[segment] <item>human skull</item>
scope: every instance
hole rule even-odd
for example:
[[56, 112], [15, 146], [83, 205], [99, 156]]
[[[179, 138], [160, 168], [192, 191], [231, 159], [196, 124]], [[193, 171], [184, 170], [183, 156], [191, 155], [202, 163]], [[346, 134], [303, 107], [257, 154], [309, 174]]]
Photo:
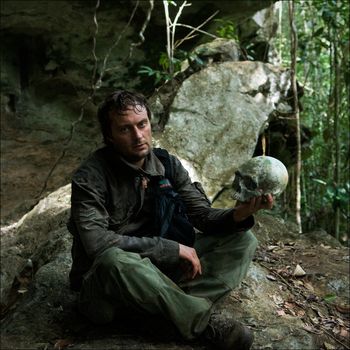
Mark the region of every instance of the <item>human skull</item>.
[[241, 165], [235, 173], [235, 177], [232, 185], [233, 191], [232, 198], [244, 202], [248, 201], [253, 197], [269, 194], [276, 196], [283, 192], [287, 185], [288, 181], [288, 173], [286, 168], [283, 163], [275, 158], [268, 156], [259, 156], [253, 158]]

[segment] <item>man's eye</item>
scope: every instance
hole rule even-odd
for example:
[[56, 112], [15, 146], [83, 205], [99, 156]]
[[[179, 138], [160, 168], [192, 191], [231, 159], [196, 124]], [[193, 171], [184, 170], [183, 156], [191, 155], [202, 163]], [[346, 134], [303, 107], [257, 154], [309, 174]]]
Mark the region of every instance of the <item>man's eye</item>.
[[118, 130], [122, 133], [127, 133], [129, 130], [129, 128], [125, 127], [123, 127]]
[[147, 121], [142, 121], [139, 125], [140, 128], [143, 128], [147, 126]]

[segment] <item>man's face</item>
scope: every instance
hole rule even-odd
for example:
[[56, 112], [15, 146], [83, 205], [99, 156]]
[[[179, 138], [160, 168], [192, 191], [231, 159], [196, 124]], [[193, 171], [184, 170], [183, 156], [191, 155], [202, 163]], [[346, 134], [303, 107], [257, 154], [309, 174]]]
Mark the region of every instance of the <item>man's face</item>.
[[115, 148], [127, 161], [140, 167], [143, 165], [145, 157], [150, 153], [152, 145], [152, 140], [151, 125], [145, 108], [135, 110], [132, 108], [124, 112], [124, 115], [116, 115], [116, 113], [112, 111], [108, 114], [111, 119], [111, 140]]

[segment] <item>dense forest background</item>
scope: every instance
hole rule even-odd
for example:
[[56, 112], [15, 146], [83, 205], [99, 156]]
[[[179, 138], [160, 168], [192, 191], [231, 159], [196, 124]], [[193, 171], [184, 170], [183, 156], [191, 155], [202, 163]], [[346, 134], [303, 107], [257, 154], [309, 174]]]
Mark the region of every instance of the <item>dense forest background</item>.
[[[349, 45], [349, 1], [295, 1], [295, 24], [298, 36], [297, 61], [297, 80], [303, 89], [302, 108], [300, 114], [301, 124], [307, 127], [311, 133], [309, 148], [302, 150], [301, 193], [302, 223], [305, 230], [321, 227], [345, 243], [349, 237], [349, 196], [350, 192], [349, 173]], [[282, 2], [283, 8], [279, 40], [281, 61], [285, 65], [289, 65], [291, 61], [291, 56], [288, 52], [290, 32], [290, 28], [283, 19], [287, 17], [287, 4]], [[289, 205], [295, 201], [295, 188], [292, 183], [287, 194], [288, 212], [293, 208]]]

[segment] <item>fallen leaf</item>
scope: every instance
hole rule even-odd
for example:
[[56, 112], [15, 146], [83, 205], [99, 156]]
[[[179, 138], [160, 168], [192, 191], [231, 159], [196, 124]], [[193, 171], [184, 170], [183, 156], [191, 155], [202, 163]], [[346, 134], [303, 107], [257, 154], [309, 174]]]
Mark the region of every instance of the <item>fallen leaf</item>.
[[334, 327], [333, 327], [332, 331], [334, 335], [338, 335], [339, 334], [341, 330], [340, 331], [340, 327], [336, 326]]
[[281, 310], [277, 310], [277, 315], [280, 316], [285, 316], [286, 315], [284, 311], [285, 310], [279, 309]]
[[349, 331], [344, 327], [341, 327], [341, 329], [339, 335], [345, 338], [348, 338], [350, 335]]
[[318, 316], [318, 317], [322, 318], [324, 322], [333, 322], [334, 324], [334, 321], [329, 319], [325, 319], [323, 314], [322, 314], [320, 310], [315, 307], [312, 307], [312, 308]]
[[270, 251], [272, 251], [277, 248], [281, 248], [277, 245], [269, 245], [268, 247], [267, 245], [267, 250]]
[[292, 315], [292, 316], [296, 316], [296, 314], [293, 309], [287, 309], [288, 313]]
[[311, 320], [313, 324], [319, 324], [319, 321], [317, 317], [310, 317], [310, 321]]
[[306, 273], [298, 263], [293, 273], [293, 275], [297, 277], [301, 277], [306, 275]]
[[269, 280], [274, 281], [278, 280], [272, 275], [266, 275], [266, 278]]
[[303, 286], [304, 285], [303, 281], [299, 280], [293, 280], [294, 287], [295, 286]]
[[284, 302], [282, 297], [281, 296], [274, 294], [276, 295], [272, 295], [272, 298], [275, 303], [275, 304], [280, 305], [282, 305]]
[[305, 315], [305, 311], [303, 310], [299, 310], [298, 309], [297, 314], [299, 317], [303, 317]]
[[295, 306], [295, 304], [294, 303], [286, 302], [284, 303], [284, 307], [285, 307], [289, 309], [296, 307]]
[[308, 332], [311, 333], [317, 334], [321, 334], [322, 332], [318, 330], [317, 330], [313, 327], [309, 325], [307, 325], [307, 324], [302, 327], [302, 328]]
[[304, 256], [313, 257], [314, 257], [318, 254], [311, 252], [306, 252], [301, 254]]
[[325, 342], [324, 341], [324, 346], [326, 350], [333, 350], [337, 348], [333, 345], [329, 343]]
[[290, 276], [290, 273], [287, 268], [282, 268], [284, 269], [278, 269], [276, 272], [282, 276], [285, 277]]
[[308, 332], [313, 333], [314, 331], [313, 327], [312, 327], [309, 325], [304, 325], [302, 328]]
[[314, 289], [311, 283], [309, 282], [304, 282], [304, 284], [305, 288], [312, 292], [314, 292]]
[[342, 319], [338, 318], [337, 317], [336, 322], [339, 324], [337, 325], [344, 326], [344, 321]]

